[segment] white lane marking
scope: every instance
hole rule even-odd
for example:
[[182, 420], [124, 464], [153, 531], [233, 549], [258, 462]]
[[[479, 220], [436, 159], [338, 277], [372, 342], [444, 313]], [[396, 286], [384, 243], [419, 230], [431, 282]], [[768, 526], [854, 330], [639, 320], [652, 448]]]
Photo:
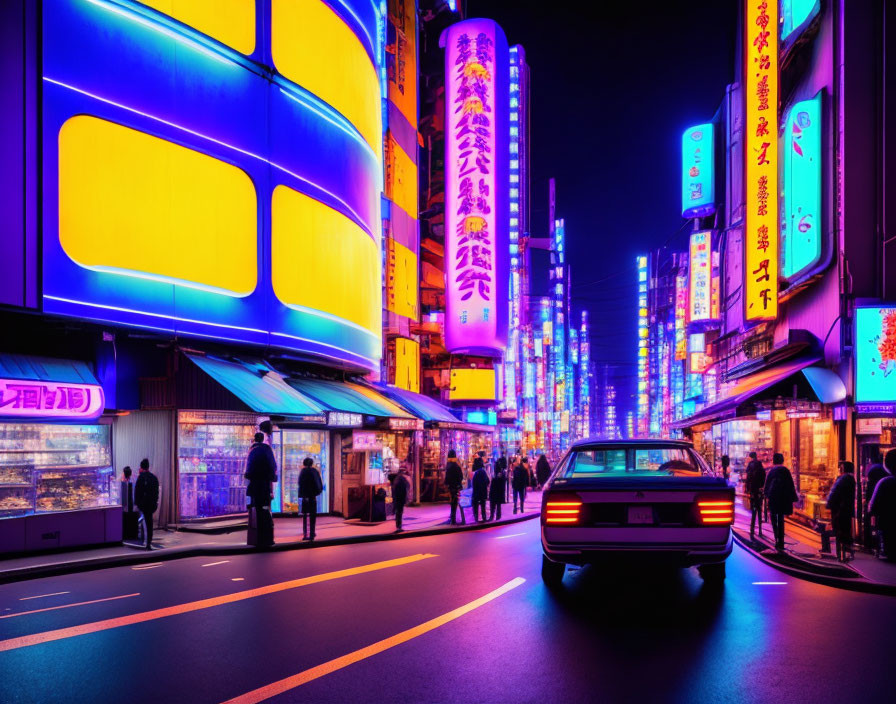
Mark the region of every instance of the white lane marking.
[[229, 560], [221, 560], [223, 561], [220, 561], [204, 564], [200, 566], [204, 567], [208, 567], [228, 563], [231, 561]]
[[141, 593], [133, 593], [124, 595], [117, 596], [69, 604], [60, 605], [23, 612], [1, 615], [0, 619], [6, 619], [26, 615], [55, 610], [110, 601], [139, 596]]
[[527, 534], [525, 533], [515, 533], [517, 534], [512, 534], [501, 536], [497, 536], [496, 539], [503, 539], [521, 536]]
[[69, 591], [63, 591], [59, 592], [40, 595], [31, 596], [18, 599], [21, 601], [36, 599], [68, 594], [71, 592]]
[[142, 565], [132, 567], [133, 570], [143, 570], [150, 569], [163, 566], [162, 561], [157, 563], [153, 563]]
[[244, 578], [240, 577], [234, 577], [236, 578], [231, 578], [231, 581], [244, 581]]
[[758, 581], [756, 582], [752, 582], [753, 585], [785, 585], [789, 582], [775, 581]]

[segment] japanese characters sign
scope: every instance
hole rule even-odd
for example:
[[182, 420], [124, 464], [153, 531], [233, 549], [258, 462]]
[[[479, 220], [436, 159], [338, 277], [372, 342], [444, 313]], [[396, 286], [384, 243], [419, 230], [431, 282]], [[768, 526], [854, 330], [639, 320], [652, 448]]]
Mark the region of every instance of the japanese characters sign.
[[688, 301], [688, 278], [687, 274], [676, 276], [675, 320], [675, 352], [674, 359], [681, 362], [687, 358], [687, 341], [686, 332]]
[[104, 396], [101, 386], [75, 383], [53, 383], [40, 381], [17, 379], [0, 379], [0, 417], [34, 418], [89, 419], [99, 418], [104, 408]]
[[688, 322], [698, 322], [710, 320], [713, 316], [712, 295], [712, 266], [711, 245], [712, 241], [711, 232], [705, 231], [692, 233], [690, 240], [689, 261], [689, 299]]
[[446, 50], [446, 195], [445, 228], [446, 245], [445, 272], [447, 306], [445, 338], [448, 351], [473, 351], [499, 353], [506, 347], [508, 304], [509, 201], [508, 188], [509, 156], [509, 58], [506, 40], [500, 28], [491, 20], [475, 19], [452, 25], [443, 36]]
[[778, 17], [777, 0], [746, 0], [744, 60], [745, 114], [745, 271], [745, 316], [747, 321], [773, 320], [777, 317], [778, 303], [778, 122], [777, 117], [778, 95]]
[[682, 135], [682, 216], [686, 218], [707, 216], [715, 213], [714, 172], [714, 126], [710, 123], [689, 127]]

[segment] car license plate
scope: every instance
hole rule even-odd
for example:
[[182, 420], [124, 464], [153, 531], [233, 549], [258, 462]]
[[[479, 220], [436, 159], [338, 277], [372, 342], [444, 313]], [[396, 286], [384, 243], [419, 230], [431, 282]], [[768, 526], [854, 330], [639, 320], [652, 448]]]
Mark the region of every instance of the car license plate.
[[628, 524], [653, 524], [653, 510], [651, 506], [628, 506]]

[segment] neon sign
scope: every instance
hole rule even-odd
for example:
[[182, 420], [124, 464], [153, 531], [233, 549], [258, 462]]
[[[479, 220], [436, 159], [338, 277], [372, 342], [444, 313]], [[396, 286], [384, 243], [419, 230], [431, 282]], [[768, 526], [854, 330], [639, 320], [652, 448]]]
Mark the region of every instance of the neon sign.
[[486, 19], [474, 19], [451, 25], [443, 36], [446, 49], [446, 199], [445, 222], [446, 244], [445, 271], [447, 297], [445, 331], [446, 348], [453, 352], [500, 353], [506, 346], [508, 322], [508, 275], [507, 268], [509, 203], [508, 199], [509, 139], [509, 59], [506, 38], [496, 23]]
[[682, 216], [686, 218], [707, 216], [715, 213], [714, 172], [714, 127], [711, 122], [687, 128], [682, 135]]
[[889, 402], [896, 401], [896, 304], [895, 305], [857, 308], [855, 312], [856, 330], [856, 402]]
[[73, 383], [51, 383], [39, 381], [16, 379], [0, 379], [0, 417], [77, 419], [81, 420], [94, 419], [102, 414], [105, 402], [102, 388], [96, 385]]
[[778, 90], [778, 12], [776, 0], [748, 0], [746, 4], [744, 66], [745, 104], [745, 203], [745, 317], [747, 321], [775, 320], [778, 316], [778, 155], [777, 122]]
[[707, 231], [693, 233], [690, 239], [689, 262], [689, 305], [688, 318], [689, 322], [697, 322], [711, 320], [713, 315], [712, 304], [712, 278], [711, 233]]

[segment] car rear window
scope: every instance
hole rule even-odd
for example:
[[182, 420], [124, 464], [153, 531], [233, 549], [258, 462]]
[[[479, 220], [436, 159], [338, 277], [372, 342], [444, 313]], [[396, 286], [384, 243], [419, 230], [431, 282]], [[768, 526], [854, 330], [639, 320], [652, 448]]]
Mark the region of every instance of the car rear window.
[[562, 475], [567, 478], [583, 477], [642, 476], [671, 475], [680, 473], [691, 475], [701, 473], [702, 469], [691, 450], [681, 447], [650, 447], [630, 447], [583, 449], [573, 452], [568, 459]]

